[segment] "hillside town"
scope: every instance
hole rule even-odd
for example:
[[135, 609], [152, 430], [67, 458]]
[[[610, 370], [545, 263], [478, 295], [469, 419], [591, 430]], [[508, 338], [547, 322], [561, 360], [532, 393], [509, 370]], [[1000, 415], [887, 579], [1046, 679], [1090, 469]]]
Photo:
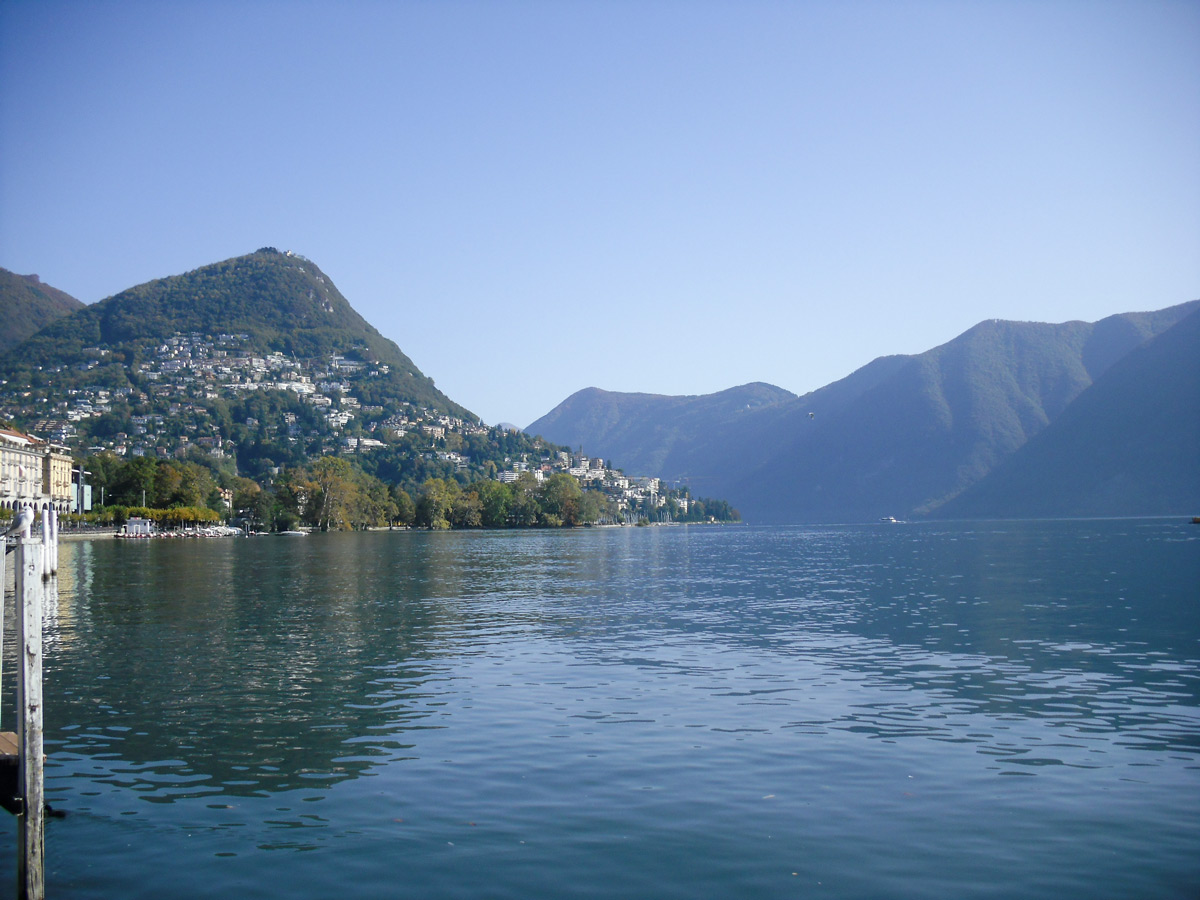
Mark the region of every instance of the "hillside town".
[[[0, 508], [13, 511], [27, 506], [37, 509], [54, 509], [62, 513], [90, 512], [94, 505], [91, 485], [87, 484], [86, 469], [75, 464], [68, 448], [6, 427], [0, 430]], [[652, 477], [628, 477], [621, 471], [608, 468], [602, 459], [554, 450], [531, 462], [527, 457], [508, 461], [508, 467], [496, 473], [495, 480], [504, 484], [515, 484], [526, 472], [537, 485], [554, 475], [568, 474], [583, 488], [601, 492], [622, 512], [662, 508], [671, 500], [672, 511], [687, 514], [690, 499], [686, 494], [664, 489], [660, 479]], [[454, 451], [430, 450], [427, 456], [452, 463], [458, 468], [465, 468], [469, 462], [468, 458]], [[234, 513], [232, 490], [219, 489], [226, 514]], [[450, 434], [461, 422], [452, 419], [448, 424], [436, 426], [442, 437], [448, 428]]]
[[[425, 474], [470, 483], [484, 478], [512, 486], [525, 479], [538, 486], [557, 475], [568, 475], [584, 490], [603, 494], [613, 521], [633, 522], [650, 517], [669, 521], [688, 515], [691, 499], [686, 489], [672, 489], [654, 477], [632, 477], [581, 450], [571, 452], [522, 435], [515, 452], [495, 452], [505, 433], [483, 424], [419, 405], [365, 402], [374, 380], [389, 375], [389, 366], [363, 358], [355, 351], [302, 360], [279, 352], [255, 355], [246, 334], [175, 333], [169, 339], [118, 352], [106, 347], [85, 347], [82, 362], [45, 369], [41, 389], [0, 385], [1, 416], [31, 423], [30, 435], [12, 428], [0, 431], [3, 460], [0, 501], [4, 509], [51, 506], [63, 512], [84, 513], [103, 503], [103, 496], [93, 498], [85, 459], [101, 453], [122, 459], [197, 461], [237, 472], [238, 447], [248, 440], [269, 440], [307, 457], [340, 456], [370, 469], [371, 456], [404, 453], [416, 458]], [[220, 488], [220, 513], [231, 518], [238, 514], [232, 489]], [[259, 411], [257, 406], [240, 402], [258, 397], [266, 411], [233, 419], [233, 410]], [[271, 465], [259, 480], [278, 478], [287, 465]]]
[[[353, 393], [351, 381], [388, 375], [389, 366], [341, 356], [301, 360], [276, 352], [260, 356], [249, 351], [249, 334], [175, 334], [165, 341], [140, 347], [128, 370], [140, 386], [93, 383], [67, 389], [65, 397], [54, 399], [29, 391], [4, 393], [5, 414], [34, 415], [33, 431], [61, 444], [77, 441], [83, 431], [96, 438], [88, 452], [109, 450], [121, 456], [184, 454], [195, 443], [219, 458], [231, 449], [213, 417], [209, 401], [234, 399], [253, 392], [284, 391], [309, 405], [325, 427], [313, 424], [306, 436], [328, 435], [331, 452], [354, 420], [370, 433], [387, 426], [404, 433], [404, 426], [449, 427], [427, 409], [383, 420], [384, 407], [362, 403]], [[134, 413], [130, 416], [131, 430], [95, 436], [85, 423], [112, 413], [116, 404], [162, 408], [163, 412]], [[47, 377], [93, 372], [113, 363], [113, 351], [103, 347], [84, 348], [85, 359], [72, 367], [60, 366], [47, 370]], [[296, 413], [283, 417], [288, 439], [297, 440], [303, 435]], [[383, 442], [367, 437], [341, 443], [344, 449], [370, 449], [383, 446]], [[487, 431], [482, 425], [459, 425], [467, 433]], [[243, 424], [253, 428], [261, 424], [251, 419]]]

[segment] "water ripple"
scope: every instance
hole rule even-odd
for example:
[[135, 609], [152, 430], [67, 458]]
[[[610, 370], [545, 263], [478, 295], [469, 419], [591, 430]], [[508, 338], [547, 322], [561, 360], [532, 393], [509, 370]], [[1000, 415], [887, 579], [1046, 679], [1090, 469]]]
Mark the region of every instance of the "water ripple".
[[827, 529], [621, 529], [571, 533], [329, 535], [298, 542], [65, 547], [59, 600], [47, 629], [47, 744], [50, 799], [75, 811], [71, 855], [129, 858], [145, 882], [97, 883], [92, 895], [186, 895], [152, 875], [151, 849], [201, 868], [218, 861], [233, 884], [269, 883], [295, 895], [337, 893], [328, 870], [348, 868], [367, 896], [388, 896], [400, 865], [415, 896], [438, 896], [439, 885], [462, 885], [456, 896], [552, 896], [571, 883], [590, 896], [791, 896], [793, 876], [839, 883], [841, 897], [897, 895], [986, 896], [990, 884], [1020, 896], [1093, 896], [1099, 878], [1117, 895], [1152, 896], [1157, 872], [1194, 873], [1200, 773], [1200, 613], [1195, 602], [1200, 563], [1170, 526], [1076, 525]]

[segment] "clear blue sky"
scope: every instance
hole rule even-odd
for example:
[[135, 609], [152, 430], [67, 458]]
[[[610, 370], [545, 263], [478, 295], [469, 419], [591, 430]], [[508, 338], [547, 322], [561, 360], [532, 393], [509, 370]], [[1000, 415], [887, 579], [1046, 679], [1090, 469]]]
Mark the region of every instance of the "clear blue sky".
[[363, 315], [404, 350], [446, 393], [487, 420], [527, 424], [582, 387], [697, 395], [760, 379], [804, 394], [884, 354], [923, 352], [986, 318], [1062, 321], [1165, 306], [1200, 297], [1200, 2], [1054, 2], [569, 2], [75, 2], [0, 0], [0, 267], [41, 278], [86, 302], [268, 245], [300, 252], [318, 264]]

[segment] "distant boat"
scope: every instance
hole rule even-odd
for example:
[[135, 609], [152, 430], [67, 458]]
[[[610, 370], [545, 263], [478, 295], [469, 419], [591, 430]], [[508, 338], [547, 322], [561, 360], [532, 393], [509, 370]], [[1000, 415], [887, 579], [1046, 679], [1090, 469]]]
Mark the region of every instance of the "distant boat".
[[279, 535], [284, 536], [307, 536], [308, 532], [303, 531], [291, 530], [287, 530], [278, 532]]
[[892, 516], [885, 516], [880, 519], [881, 523], [890, 524], [900, 524], [900, 520], [898, 520]]
[[1192, 524], [1200, 524], [1200, 516], [1196, 516], [1192, 518]]

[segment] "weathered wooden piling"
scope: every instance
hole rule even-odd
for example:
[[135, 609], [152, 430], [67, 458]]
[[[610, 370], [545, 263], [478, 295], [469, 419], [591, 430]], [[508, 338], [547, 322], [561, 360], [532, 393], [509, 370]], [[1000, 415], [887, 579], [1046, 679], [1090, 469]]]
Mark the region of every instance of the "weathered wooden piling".
[[[15, 762], [16, 774], [5, 806], [18, 815], [18, 874], [17, 896], [23, 900], [44, 900], [44, 844], [45, 822], [42, 654], [42, 618], [46, 595], [55, 589], [57, 565], [57, 515], [52, 510], [43, 513], [41, 538], [34, 539], [27, 528], [18, 537], [14, 555], [15, 614], [17, 633], [17, 733], [0, 733], [0, 768], [9, 772]], [[3, 640], [3, 612], [0, 603], [0, 648]], [[4, 565], [0, 562], [0, 585], [4, 584]], [[0, 680], [3, 674], [3, 659], [0, 651]]]
[[44, 840], [45, 818], [43, 736], [42, 643], [42, 618], [44, 583], [50, 576], [45, 571], [46, 548], [37, 540], [24, 538], [18, 546], [18, 554], [16, 574], [21, 581], [16, 590], [21, 609], [16, 615], [19, 631], [18, 638], [19, 672], [17, 706], [18, 710], [19, 783], [22, 810], [18, 817], [18, 896], [23, 900], [42, 900], [44, 896]]

